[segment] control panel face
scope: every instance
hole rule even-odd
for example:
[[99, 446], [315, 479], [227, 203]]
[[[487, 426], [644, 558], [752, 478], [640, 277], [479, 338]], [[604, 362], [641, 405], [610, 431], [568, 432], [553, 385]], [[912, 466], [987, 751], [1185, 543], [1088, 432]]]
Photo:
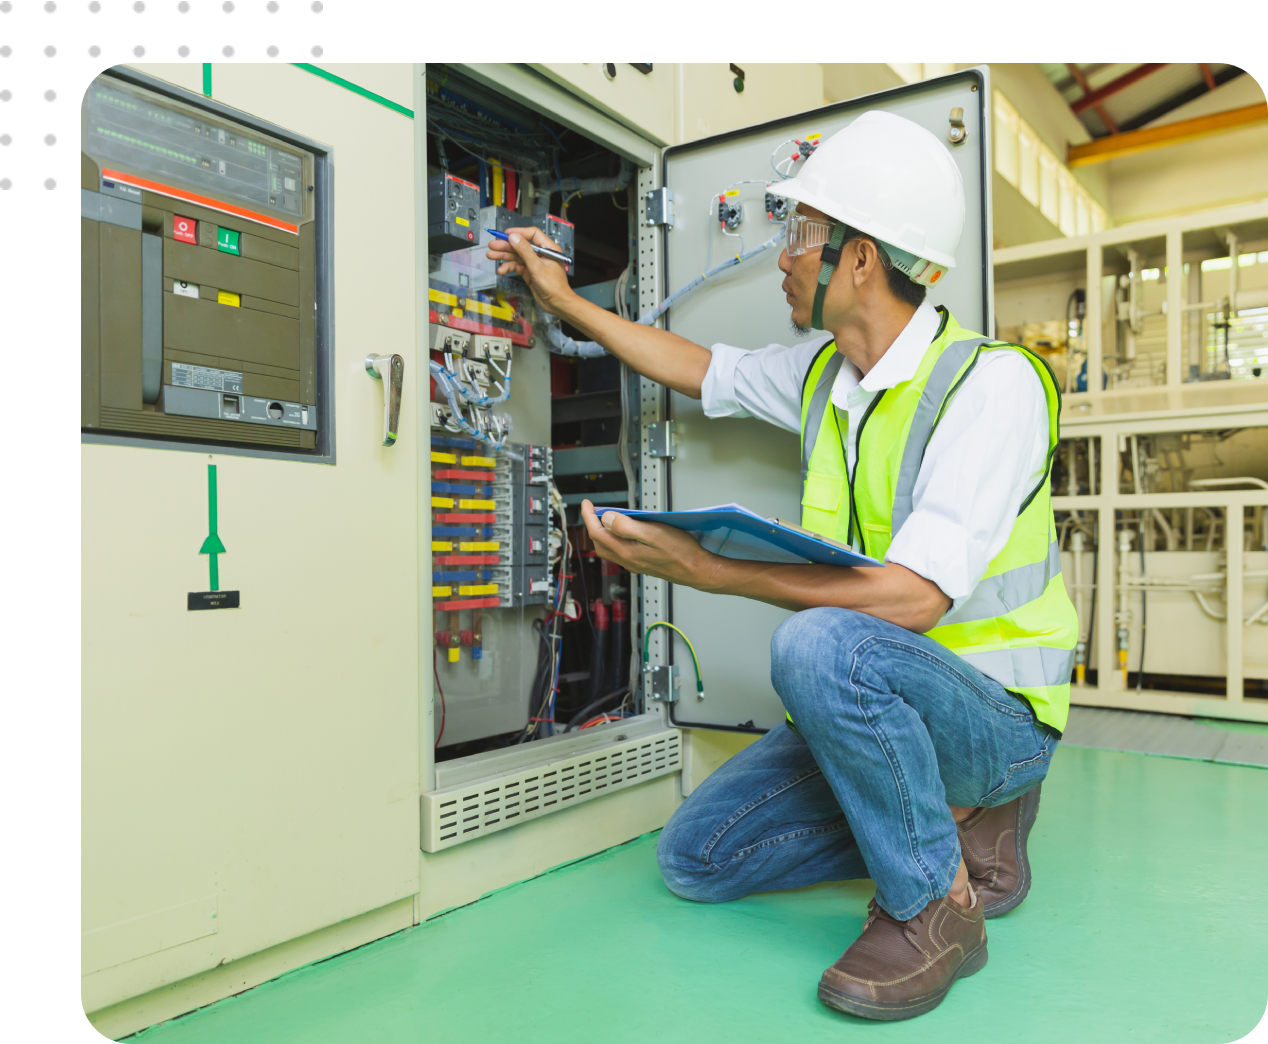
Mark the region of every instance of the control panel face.
[[209, 114], [190, 111], [132, 86], [100, 76], [88, 89], [83, 109], [83, 151], [125, 171], [152, 175], [155, 179], [292, 219], [303, 218], [310, 206], [311, 167], [308, 157], [256, 133]]
[[183, 101], [103, 73], [89, 87], [82, 106], [81, 249], [83, 326], [81, 422], [84, 430], [172, 440], [252, 445], [303, 451], [315, 449], [323, 418], [319, 410], [316, 317], [320, 266], [314, 154], [200, 106], [196, 97]]
[[478, 221], [480, 205], [479, 186], [447, 173], [432, 175], [428, 181], [428, 219], [429, 253], [438, 254], [471, 246], [478, 238]]

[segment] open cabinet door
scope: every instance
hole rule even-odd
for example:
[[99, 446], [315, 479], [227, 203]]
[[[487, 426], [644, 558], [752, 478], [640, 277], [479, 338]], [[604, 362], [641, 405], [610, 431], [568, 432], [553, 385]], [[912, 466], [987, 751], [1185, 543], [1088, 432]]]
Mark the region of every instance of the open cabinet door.
[[[759, 245], [780, 230], [765, 208], [766, 182], [781, 180], [771, 165], [797, 151], [789, 139], [827, 138], [867, 111], [881, 108], [917, 122], [943, 140], [962, 173], [966, 197], [966, 222], [953, 269], [927, 299], [947, 307], [965, 328], [992, 334], [989, 77], [982, 67], [833, 105], [800, 115], [666, 149], [663, 182], [672, 192], [675, 224], [664, 232], [665, 292], [670, 292], [728, 256]], [[671, 587], [669, 616], [694, 642], [705, 677], [706, 699], [698, 700], [690, 682], [691, 660], [683, 641], [675, 637], [674, 659], [683, 675], [680, 700], [671, 705], [676, 723], [689, 726], [765, 731], [783, 719], [784, 711], [770, 681], [769, 638], [788, 612], [748, 599], [704, 594], [689, 588]], [[671, 392], [670, 411], [677, 434], [676, 456], [669, 465], [670, 508], [678, 510], [736, 501], [765, 516], [799, 520], [799, 437], [755, 419], [706, 419], [699, 402]], [[776, 265], [780, 249], [773, 248], [736, 268], [726, 271], [669, 311], [667, 328], [707, 347], [719, 342], [750, 349], [806, 339], [792, 331]], [[719, 194], [738, 190], [730, 199], [743, 205], [742, 218], [733, 231], [744, 240], [723, 235], [717, 216]], [[951, 144], [952, 109], [962, 109], [964, 135], [960, 144]]]

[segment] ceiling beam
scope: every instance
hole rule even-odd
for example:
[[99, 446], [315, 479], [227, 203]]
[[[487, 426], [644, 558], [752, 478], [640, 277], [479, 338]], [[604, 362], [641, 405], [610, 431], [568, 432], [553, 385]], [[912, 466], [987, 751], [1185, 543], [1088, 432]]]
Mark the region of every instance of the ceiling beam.
[[[1085, 96], [1091, 93], [1091, 89], [1082, 71], [1076, 63], [1065, 63], [1077, 83], [1083, 91]], [[1119, 130], [1118, 126], [1102, 105], [1096, 104], [1093, 108], [1111, 134], [1116, 134]]]
[[[1204, 82], [1198, 82], [1170, 97], [1149, 109], [1121, 122], [1119, 130], [1130, 131], [1145, 127], [1183, 105], [1209, 92]], [[1240, 68], [1230, 65], [1212, 77], [1217, 88], [1244, 73]]]
[[1214, 90], [1217, 85], [1211, 71], [1209, 63], [1197, 63], [1205, 81], [1208, 90]]
[[1167, 63], [1146, 63], [1139, 66], [1102, 87], [1071, 103], [1072, 109], [1077, 115], [1095, 106], [1155, 72], [1166, 67]]
[[1097, 163], [1200, 138], [1268, 120], [1268, 102], [1240, 108], [1156, 127], [1124, 132], [1117, 135], [1101, 138], [1087, 144], [1068, 146], [1066, 165], [1071, 168]]

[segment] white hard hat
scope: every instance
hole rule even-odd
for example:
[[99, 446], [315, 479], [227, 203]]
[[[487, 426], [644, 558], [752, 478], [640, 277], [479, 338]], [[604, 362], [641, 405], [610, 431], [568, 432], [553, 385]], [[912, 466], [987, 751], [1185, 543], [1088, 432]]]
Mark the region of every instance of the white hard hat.
[[812, 207], [914, 257], [948, 269], [953, 267], [965, 220], [965, 199], [962, 177], [946, 146], [931, 132], [909, 120], [888, 112], [873, 110], [861, 114], [850, 125], [827, 139], [807, 158], [796, 177], [771, 185], [771, 192]]

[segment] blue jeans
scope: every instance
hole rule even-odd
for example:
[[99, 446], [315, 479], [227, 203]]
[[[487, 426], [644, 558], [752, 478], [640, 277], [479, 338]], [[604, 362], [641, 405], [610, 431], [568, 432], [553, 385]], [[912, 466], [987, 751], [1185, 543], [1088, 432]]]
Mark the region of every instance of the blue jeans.
[[1010, 801], [1043, 780], [1058, 740], [1033, 717], [1025, 702], [933, 640], [872, 617], [842, 608], [816, 608], [793, 615], [776, 630], [772, 640], [772, 683], [797, 726], [780, 725], [724, 764], [692, 793], [669, 820], [657, 844], [658, 862], [668, 888], [684, 898], [718, 903], [759, 891], [794, 888], [826, 880], [873, 879], [878, 903], [896, 919], [905, 920], [948, 893], [961, 860], [957, 830], [948, 806], [991, 807]]

